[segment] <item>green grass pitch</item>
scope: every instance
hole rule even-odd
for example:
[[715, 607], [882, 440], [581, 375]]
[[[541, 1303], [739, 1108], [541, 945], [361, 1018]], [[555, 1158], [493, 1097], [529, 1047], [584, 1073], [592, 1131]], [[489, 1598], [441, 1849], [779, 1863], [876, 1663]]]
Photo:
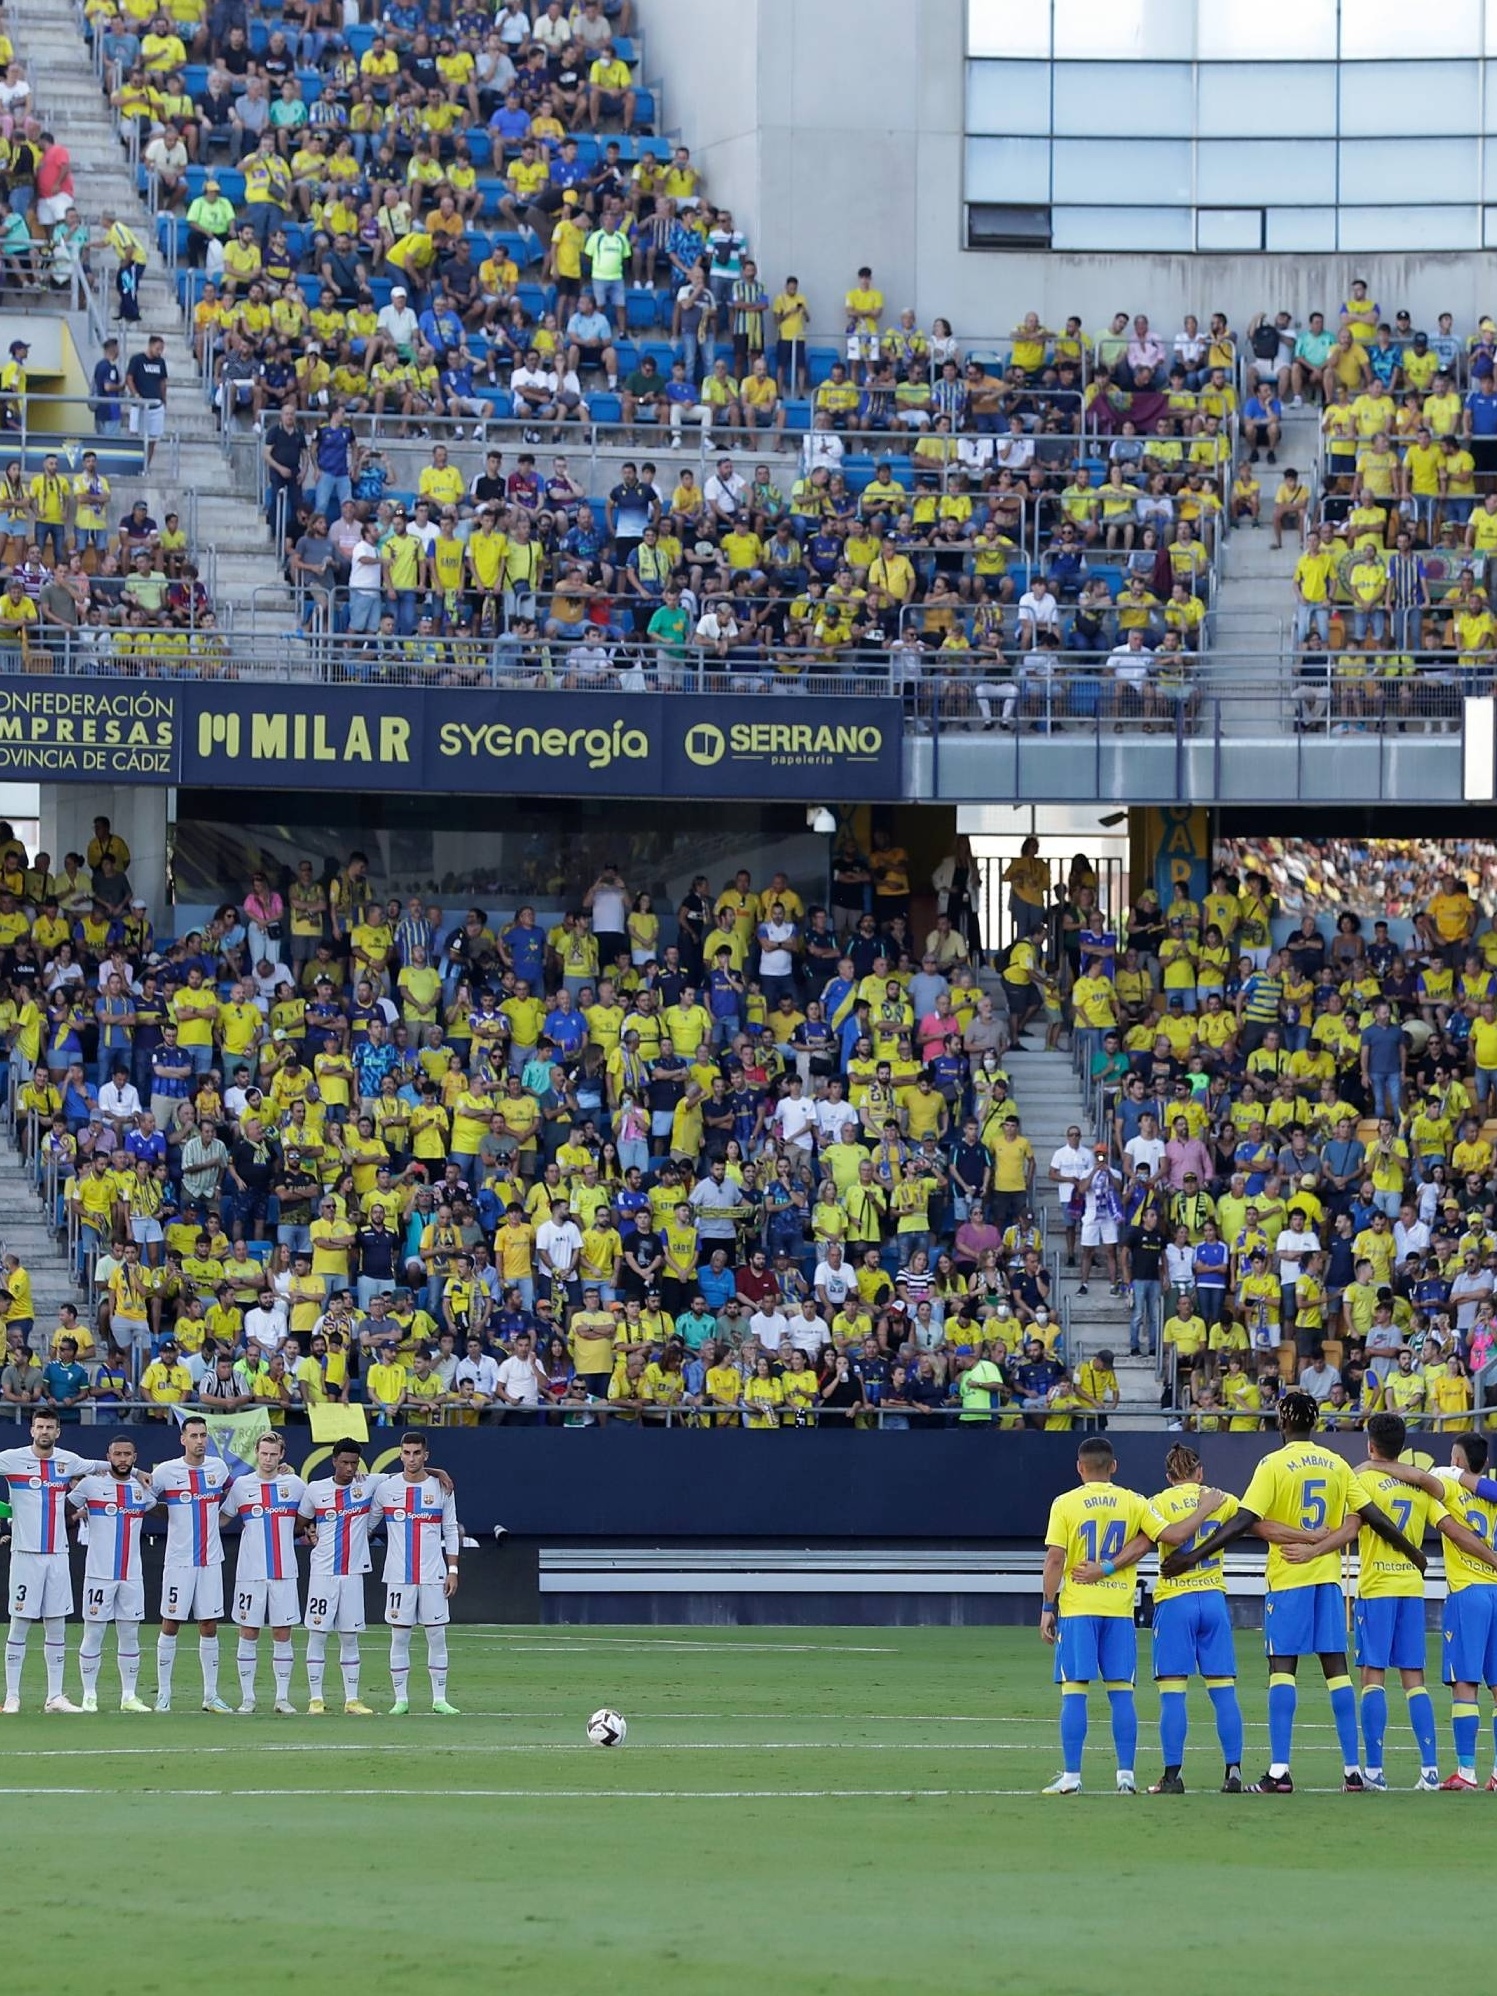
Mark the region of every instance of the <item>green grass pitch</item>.
[[[1036, 1996], [1169, 1990], [1324, 1992], [1352, 1976], [1363, 1996], [1404, 1989], [1443, 1958], [1488, 1884], [1497, 1796], [1420, 1796], [1401, 1692], [1390, 1692], [1389, 1795], [1344, 1796], [1328, 1705], [1313, 1665], [1302, 1689], [1293, 1799], [1224, 1798], [1209, 1703], [1194, 1685], [1184, 1799], [1115, 1796], [1105, 1697], [1094, 1693], [1085, 1796], [1044, 1800], [1036, 1792], [1058, 1767], [1051, 1657], [1031, 1630], [454, 1629], [450, 1694], [463, 1717], [430, 1717], [419, 1633], [413, 1645], [412, 1718], [344, 1719], [336, 1660], [328, 1658], [329, 1717], [269, 1717], [269, 1643], [262, 1644], [259, 1717], [216, 1719], [196, 1712], [197, 1644], [183, 1633], [171, 1716], [121, 1717], [111, 1636], [97, 1717], [43, 1717], [39, 1644], [29, 1654], [22, 1715], [0, 1725], [0, 1839], [7, 1883], [6, 1984], [59, 1996], [124, 1984], [137, 1996], [215, 1989], [389, 1991], [685, 1992], [1020, 1991]], [[1264, 1671], [1256, 1637], [1241, 1638], [1249, 1780], [1266, 1764]], [[387, 1637], [375, 1628], [364, 1638], [364, 1696], [388, 1706]], [[590, 1748], [584, 1721], [606, 1703], [629, 1719], [623, 1749]], [[1158, 1774], [1156, 1699], [1141, 1685], [1139, 1779]], [[224, 1632], [222, 1686], [237, 1702], [232, 1633]], [[154, 1682], [154, 1629], [146, 1628], [142, 1693]], [[1448, 1695], [1435, 1690], [1448, 1767]], [[79, 1695], [72, 1627], [67, 1689]], [[298, 1642], [295, 1702], [307, 1698]]]

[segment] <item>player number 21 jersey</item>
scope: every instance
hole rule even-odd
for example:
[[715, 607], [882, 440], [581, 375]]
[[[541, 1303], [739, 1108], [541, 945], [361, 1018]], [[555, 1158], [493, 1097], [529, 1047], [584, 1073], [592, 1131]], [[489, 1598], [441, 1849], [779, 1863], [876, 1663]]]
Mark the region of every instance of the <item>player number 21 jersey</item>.
[[242, 1528], [236, 1573], [238, 1582], [297, 1579], [294, 1537], [300, 1506], [306, 1487], [300, 1478], [283, 1472], [268, 1480], [253, 1474], [238, 1477], [230, 1487], [221, 1511], [225, 1521], [238, 1521]]

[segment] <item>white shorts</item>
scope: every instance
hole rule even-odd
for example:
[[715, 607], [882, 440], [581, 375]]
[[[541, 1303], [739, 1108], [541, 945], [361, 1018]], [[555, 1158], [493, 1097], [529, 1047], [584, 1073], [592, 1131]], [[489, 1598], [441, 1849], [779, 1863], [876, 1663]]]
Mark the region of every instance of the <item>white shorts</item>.
[[141, 1352], [148, 1351], [151, 1340], [151, 1328], [147, 1320], [116, 1314], [111, 1317], [111, 1334], [116, 1345], [123, 1351], [134, 1349]]
[[145, 1600], [143, 1579], [131, 1580], [97, 1579], [86, 1575], [83, 1587], [83, 1619], [92, 1623], [131, 1622], [139, 1623], [145, 1621]]
[[236, 1626], [255, 1629], [299, 1626], [301, 1621], [297, 1583], [295, 1579], [236, 1581], [233, 1598], [233, 1620]]
[[386, 1623], [393, 1627], [406, 1627], [444, 1625], [450, 1621], [449, 1604], [442, 1583], [420, 1583], [401, 1586], [387, 1585]]
[[307, 1629], [343, 1633], [360, 1633], [366, 1628], [364, 1579], [362, 1575], [351, 1575], [320, 1577], [314, 1574], [309, 1577], [305, 1621]]
[[71, 1616], [73, 1611], [74, 1597], [67, 1553], [41, 1554], [13, 1552], [10, 1559], [9, 1614], [11, 1619], [37, 1620]]
[[133, 404], [129, 411], [129, 426], [131, 434], [142, 435], [148, 439], [159, 439], [164, 432], [165, 420], [165, 404], [157, 401], [148, 401], [142, 404]]
[[1099, 1245], [1115, 1245], [1120, 1237], [1117, 1220], [1109, 1219], [1100, 1221], [1096, 1220], [1084, 1221], [1080, 1233], [1080, 1244], [1085, 1247], [1095, 1247]]
[[193, 1621], [218, 1621], [223, 1619], [223, 1569], [221, 1563], [201, 1568], [168, 1564], [164, 1567], [160, 1610], [162, 1619], [179, 1623]]

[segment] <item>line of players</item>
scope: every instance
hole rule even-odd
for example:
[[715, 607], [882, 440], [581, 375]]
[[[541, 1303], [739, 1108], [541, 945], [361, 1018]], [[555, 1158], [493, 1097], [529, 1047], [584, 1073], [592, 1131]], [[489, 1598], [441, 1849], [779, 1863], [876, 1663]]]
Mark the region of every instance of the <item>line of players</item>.
[[[1497, 1480], [1485, 1476], [1489, 1444], [1480, 1434], [1453, 1436], [1449, 1467], [1434, 1472], [1400, 1461], [1408, 1437], [1402, 1417], [1377, 1413], [1366, 1424], [1368, 1460], [1355, 1469], [1314, 1434], [1319, 1409], [1310, 1395], [1291, 1391], [1279, 1404], [1282, 1445], [1264, 1457], [1241, 1499], [1206, 1485], [1202, 1461], [1189, 1446], [1172, 1447], [1166, 1461], [1167, 1487], [1151, 1500], [1112, 1482], [1117, 1462], [1107, 1439], [1091, 1437], [1079, 1446], [1079, 1488], [1054, 1500], [1047, 1527], [1039, 1633], [1055, 1647], [1063, 1770], [1045, 1794], [1079, 1793], [1091, 1682], [1100, 1680], [1108, 1693], [1119, 1792], [1136, 1793], [1134, 1564], [1153, 1549], [1161, 1555], [1152, 1626], [1152, 1664], [1159, 1691], [1163, 1773], [1149, 1793], [1183, 1793], [1187, 1680], [1199, 1672], [1212, 1702], [1224, 1763], [1223, 1793], [1242, 1792], [1243, 1720], [1237, 1694], [1235, 1647], [1224, 1587], [1223, 1548], [1248, 1532], [1268, 1541], [1264, 1627], [1268, 1672], [1269, 1767], [1249, 1793], [1292, 1794], [1291, 1756], [1300, 1659], [1319, 1658], [1343, 1758], [1344, 1791], [1386, 1790], [1387, 1672], [1399, 1672], [1420, 1759], [1416, 1790], [1475, 1791], [1481, 1685], [1493, 1696], [1494, 1770], [1485, 1787], [1497, 1793]], [[1440, 1781], [1435, 1710], [1425, 1680], [1424, 1538], [1431, 1531], [1443, 1538], [1447, 1590], [1442, 1623], [1443, 1678], [1451, 1687], [1456, 1771]], [[1340, 1552], [1356, 1539], [1361, 1569], [1354, 1606], [1355, 1654], [1361, 1678], [1360, 1720], [1346, 1653], [1346, 1602], [1340, 1579]]]
[[[412, 1631], [424, 1628], [433, 1711], [448, 1717], [457, 1713], [447, 1699], [449, 1603], [457, 1588], [460, 1538], [451, 1479], [428, 1464], [426, 1437], [413, 1431], [401, 1437], [401, 1471], [373, 1477], [362, 1470], [358, 1443], [340, 1440], [331, 1451], [330, 1476], [308, 1484], [285, 1468], [279, 1432], [258, 1438], [253, 1471], [239, 1476], [208, 1450], [208, 1426], [199, 1416], [183, 1420], [181, 1457], [140, 1471], [133, 1440], [115, 1438], [103, 1460], [88, 1460], [57, 1447], [61, 1426], [53, 1414], [38, 1411], [31, 1423], [31, 1446], [0, 1452], [0, 1479], [8, 1484], [13, 1524], [3, 1713], [17, 1714], [28, 1639], [35, 1624], [43, 1626], [47, 1713], [96, 1712], [106, 1627], [114, 1623], [123, 1712], [149, 1711], [137, 1693], [145, 1599], [141, 1554], [143, 1520], [160, 1504], [166, 1508], [166, 1528], [155, 1711], [170, 1712], [178, 1633], [187, 1622], [198, 1624], [203, 1711], [226, 1715], [232, 1708], [219, 1696], [219, 1623], [224, 1617], [224, 1522], [241, 1527], [233, 1599], [241, 1714], [254, 1713], [259, 1633], [271, 1629], [275, 1713], [291, 1715], [292, 1627], [301, 1624], [295, 1544], [299, 1532], [311, 1543], [306, 1605], [308, 1714], [323, 1715], [327, 1640], [337, 1633], [346, 1714], [373, 1716], [359, 1694], [370, 1531], [385, 1530], [386, 1621], [391, 1631], [392, 1717], [407, 1714]], [[84, 1698], [76, 1706], [64, 1695], [65, 1623], [75, 1604], [66, 1540], [69, 1507], [87, 1520], [81, 1667]]]

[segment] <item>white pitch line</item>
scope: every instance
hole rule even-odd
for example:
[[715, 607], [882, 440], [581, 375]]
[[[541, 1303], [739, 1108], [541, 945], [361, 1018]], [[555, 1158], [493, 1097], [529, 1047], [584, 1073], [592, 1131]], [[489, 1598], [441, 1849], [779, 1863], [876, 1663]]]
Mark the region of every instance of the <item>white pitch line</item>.
[[[462, 1789], [178, 1788], [140, 1791], [98, 1787], [0, 1787], [0, 1797], [111, 1796], [158, 1793], [176, 1798], [239, 1799], [400, 1799], [557, 1801], [642, 1800], [698, 1801], [747, 1800], [769, 1801], [867, 1799], [1042, 1799], [1034, 1788], [886, 1788], [715, 1790], [645, 1789], [556, 1789], [478, 1788]], [[1339, 1786], [1301, 1787], [1295, 1793], [1320, 1795], [1341, 1794]], [[1117, 1799], [1112, 1791], [1100, 1788], [1082, 1793], [1082, 1800]], [[1204, 1787], [1195, 1793], [1214, 1797], [1216, 1791]]]
[[482, 1631], [464, 1630], [463, 1635], [471, 1640], [501, 1642], [514, 1649], [542, 1653], [565, 1653], [584, 1646], [650, 1650], [723, 1651], [732, 1653], [769, 1652], [888, 1655], [901, 1653], [896, 1647], [846, 1644], [744, 1642], [738, 1643], [713, 1640], [622, 1638], [579, 1636], [561, 1642], [539, 1643], [527, 1632]]

